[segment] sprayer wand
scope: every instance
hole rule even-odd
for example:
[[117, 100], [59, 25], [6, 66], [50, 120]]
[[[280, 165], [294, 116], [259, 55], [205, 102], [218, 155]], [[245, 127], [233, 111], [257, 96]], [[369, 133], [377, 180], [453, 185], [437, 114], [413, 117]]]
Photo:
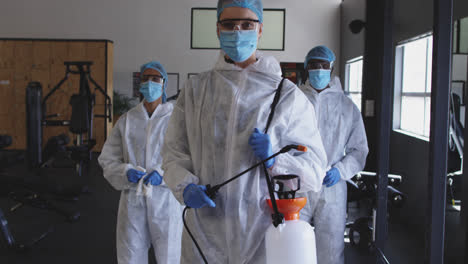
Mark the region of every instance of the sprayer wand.
[[266, 159], [263, 160], [259, 162], [245, 170], [239, 173], [231, 178], [220, 184], [212, 186], [210, 184], [206, 185], [207, 191], [206, 189], [206, 194], [212, 199], [214, 199], [219, 189], [223, 186], [238, 178], [248, 172], [260, 165], [261, 165], [271, 159], [283, 153], [285, 153], [293, 149], [295, 149], [299, 151], [305, 152], [307, 151], [307, 147], [300, 145], [288, 145], [284, 147], [279, 151]]
[[278, 210], [275, 198], [273, 193], [273, 189], [271, 185], [271, 182], [267, 173], [266, 172], [265, 162], [283, 153], [285, 153], [293, 149], [295, 149], [299, 151], [306, 152], [307, 148], [301, 145], [287, 145], [279, 151], [266, 159], [263, 160], [243, 171], [233, 177], [222, 183], [214, 186], [209, 185], [211, 184], [206, 185], [206, 194], [212, 199], [214, 199], [219, 189], [223, 186], [238, 178], [258, 166], [263, 164], [264, 166], [265, 173], [267, 185], [273, 209], [272, 220], [273, 225], [276, 227], [280, 224], [283, 223], [284, 217]]

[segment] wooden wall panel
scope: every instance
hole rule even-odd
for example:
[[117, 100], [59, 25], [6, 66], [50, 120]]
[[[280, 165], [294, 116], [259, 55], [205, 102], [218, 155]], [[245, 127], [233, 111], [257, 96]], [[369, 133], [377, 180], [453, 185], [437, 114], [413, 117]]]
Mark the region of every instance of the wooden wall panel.
[[35, 41], [37, 42], [33, 42], [32, 48], [33, 62], [32, 69], [35, 70], [45, 71], [49, 71], [51, 62], [51, 57], [50, 59], [51, 51], [51, 42], [39, 41]]
[[0, 104], [0, 134], [5, 134], [14, 135], [15, 131], [14, 119], [10, 115], [15, 107], [15, 100], [11, 100], [14, 96], [13, 82], [14, 74], [14, 69], [10, 69], [0, 68], [0, 98], [4, 98]]
[[[113, 102], [113, 73], [114, 55], [113, 57], [114, 48], [112, 43], [108, 42], [107, 44], [106, 42], [107, 50], [107, 82], [106, 87], [107, 85], [107, 93], [110, 97], [111, 98], [111, 102]], [[109, 137], [112, 129], [113, 127], [115, 117], [114, 116], [113, 111], [113, 107], [111, 107], [111, 113], [112, 119], [111, 121], [106, 123], [107, 129], [107, 135], [105, 136]]]
[[6, 98], [4, 99], [3, 99], [0, 105], [0, 115], [5, 115], [9, 113], [9, 109], [10, 109], [15, 105], [15, 101], [10, 99], [14, 97], [14, 95], [15, 95], [13, 87], [14, 79], [13, 81], [14, 71], [13, 69], [0, 69], [0, 98]]
[[4, 40], [0, 40], [0, 69], [13, 69], [14, 67], [14, 42], [12, 41]]
[[12, 111], [8, 114], [14, 119], [14, 133], [12, 134], [13, 142], [11, 148], [18, 148], [22, 149], [26, 148], [26, 140], [25, 107], [26, 109], [25, 100], [25, 93], [26, 87], [31, 78], [31, 72], [33, 61], [33, 41], [22, 41], [14, 44], [14, 78], [13, 83], [14, 99], [15, 105], [10, 110]]
[[[0, 114], [0, 121], [2, 125], [0, 127], [0, 134], [7, 134], [13, 136], [15, 131], [15, 128], [14, 119], [11, 118], [9, 114]], [[11, 146], [10, 148], [12, 148]]]
[[31, 81], [37, 81], [41, 83], [43, 89], [43, 93], [49, 90], [50, 84], [50, 69], [51, 65], [50, 61], [51, 51], [51, 42], [39, 42], [35, 41], [37, 42], [33, 42], [32, 49], [33, 59], [32, 63], [31, 76]]
[[18, 148], [25, 149], [27, 144], [27, 140], [26, 135], [27, 135], [26, 126], [26, 104], [24, 103], [22, 104], [18, 104], [16, 105], [16, 109], [13, 109], [14, 113], [9, 113], [12, 117], [13, 114], [17, 116], [17, 117], [14, 122], [15, 126], [15, 133], [13, 139], [15, 143], [15, 147]]
[[106, 59], [105, 49], [106, 47], [106, 43], [102, 42], [90, 42], [86, 44], [86, 47], [85, 54], [88, 59], [94, 61], [95, 65], [96, 64], [98, 60], [100, 63], [104, 64]]
[[33, 61], [32, 55], [33, 55], [32, 45], [32, 41], [22, 41], [15, 44], [14, 53], [15, 61], [15, 65], [14, 69], [15, 71], [14, 80], [15, 100], [17, 104], [25, 104], [25, 89], [28, 83], [31, 79], [31, 72]]
[[[14, 88], [15, 82], [15, 69], [14, 58], [15, 46], [13, 41], [0, 41], [0, 111], [0, 134], [8, 134], [14, 136], [16, 127], [15, 126], [15, 118], [12, 118], [12, 114], [16, 107], [15, 92]], [[9, 147], [13, 148], [14, 146]]]
[[[15, 143], [9, 148], [26, 149], [26, 116], [25, 93], [27, 84], [31, 81], [39, 81], [43, 88], [43, 97], [65, 77], [64, 61], [93, 61], [92, 72], [92, 77], [104, 89], [106, 84], [111, 86], [112, 74], [112, 63], [106, 53], [106, 46], [112, 47], [112, 43], [103, 41], [78, 41], [30, 40], [0, 40], [0, 133], [11, 134]], [[61, 87], [48, 101], [47, 114], [61, 114], [57, 119], [68, 120], [71, 116], [71, 109], [69, 102], [71, 95], [79, 92], [79, 75], [70, 75], [68, 80]], [[100, 151], [104, 141], [104, 119], [96, 117], [93, 132], [98, 142], [95, 151]], [[68, 127], [44, 127], [44, 135], [43, 139], [44, 145], [49, 137], [63, 133], [68, 134], [73, 140], [73, 135], [68, 131]], [[97, 94], [95, 114], [104, 114], [104, 97]], [[107, 87], [112, 96], [112, 87]], [[110, 73], [110, 77], [104, 76]]]
[[69, 54], [67, 59], [71, 61], [80, 61], [86, 59], [86, 49], [87, 43], [85, 42], [78, 42], [74, 41], [72, 42], [68, 42], [69, 48]]
[[[106, 43], [87, 43], [86, 48], [86, 61], [93, 61], [93, 65], [91, 67], [91, 76], [98, 84], [101, 88], [105, 89], [105, 85], [106, 73], [105, 69], [106, 65], [106, 52], [105, 54]], [[96, 104], [104, 104], [105, 102], [104, 96], [99, 92], [96, 91]], [[94, 89], [93, 85], [90, 86]]]

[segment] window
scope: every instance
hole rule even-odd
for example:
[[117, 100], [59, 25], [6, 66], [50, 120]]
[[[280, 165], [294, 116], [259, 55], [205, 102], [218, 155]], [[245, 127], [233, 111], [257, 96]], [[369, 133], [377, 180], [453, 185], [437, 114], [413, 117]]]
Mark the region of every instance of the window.
[[453, 36], [453, 53], [460, 54], [468, 54], [468, 17], [458, 20], [454, 21]]
[[351, 60], [346, 63], [346, 75], [345, 88], [345, 92], [351, 99], [356, 105], [361, 112], [362, 96], [362, 80], [363, 58], [359, 56], [358, 58]]
[[396, 50], [395, 71], [395, 97], [394, 128], [413, 133], [425, 137], [429, 137], [430, 127], [430, 119], [432, 60], [432, 35], [426, 35], [415, 39], [407, 41], [397, 46]]

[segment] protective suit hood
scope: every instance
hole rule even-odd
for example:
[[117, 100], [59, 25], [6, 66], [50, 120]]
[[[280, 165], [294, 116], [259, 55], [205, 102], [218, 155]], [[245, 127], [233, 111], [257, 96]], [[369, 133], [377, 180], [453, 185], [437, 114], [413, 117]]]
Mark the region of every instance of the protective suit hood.
[[244, 69], [235, 65], [236, 64], [226, 63], [225, 58], [226, 53], [221, 50], [217, 61], [215, 65], [214, 70], [224, 70], [241, 71], [245, 70], [259, 72], [270, 76], [276, 79], [281, 80], [282, 73], [279, 62], [271, 55], [267, 55], [259, 51], [256, 52], [257, 61]]

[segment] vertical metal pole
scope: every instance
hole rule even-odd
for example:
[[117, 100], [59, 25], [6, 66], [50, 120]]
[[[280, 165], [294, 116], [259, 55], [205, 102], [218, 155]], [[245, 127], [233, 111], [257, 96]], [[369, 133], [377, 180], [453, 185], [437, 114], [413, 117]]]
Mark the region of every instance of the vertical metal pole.
[[426, 237], [426, 263], [437, 264], [444, 264], [445, 209], [446, 203], [446, 183], [448, 139], [449, 117], [449, 98], [451, 78], [452, 44], [452, 30], [453, 0], [434, 0], [433, 54], [431, 107], [430, 142], [430, 154], [428, 187], [430, 206], [428, 212], [429, 220]]
[[[464, 263], [468, 263], [468, 178], [465, 176], [468, 171], [468, 163], [464, 161], [468, 156], [468, 145], [464, 143], [463, 150], [463, 174], [462, 181], [463, 185], [462, 187], [461, 210], [461, 217], [462, 233], [464, 230], [464, 240], [463, 242], [465, 247], [464, 254]], [[465, 115], [464, 138], [468, 138], [468, 131], [467, 127], [468, 123], [468, 107], [465, 107]], [[465, 93], [464, 97], [464, 102], [468, 102], [468, 93]], [[467, 73], [467, 80], [468, 78], [468, 71]]]
[[[378, 176], [377, 199], [376, 238], [375, 244], [383, 253], [388, 234], [387, 219], [387, 206], [388, 192], [387, 187], [388, 183], [389, 161], [389, 155], [390, 137], [392, 118], [392, 95], [393, 83], [392, 79], [393, 73], [393, 56], [394, 52], [393, 41], [393, 0], [381, 1], [382, 31], [381, 42], [381, 77], [379, 85], [380, 89], [377, 99], [378, 119], [378, 135], [379, 135], [377, 147], [378, 151], [377, 155], [377, 170]], [[380, 257], [377, 257], [377, 263], [384, 263]]]
[[[383, 253], [387, 236], [387, 193], [389, 162], [389, 148], [391, 127], [393, 88], [393, 23], [393, 0], [383, 0], [381, 1], [367, 0], [366, 23], [366, 40], [365, 45], [363, 85], [364, 89], [365, 100], [370, 100], [374, 99], [377, 112], [375, 117], [367, 117], [366, 121], [369, 129], [376, 131], [375, 135], [372, 139], [377, 150], [374, 153], [376, 162], [378, 181], [376, 202], [377, 210], [376, 216], [375, 245]], [[376, 263], [383, 263], [381, 258], [376, 253]]]

